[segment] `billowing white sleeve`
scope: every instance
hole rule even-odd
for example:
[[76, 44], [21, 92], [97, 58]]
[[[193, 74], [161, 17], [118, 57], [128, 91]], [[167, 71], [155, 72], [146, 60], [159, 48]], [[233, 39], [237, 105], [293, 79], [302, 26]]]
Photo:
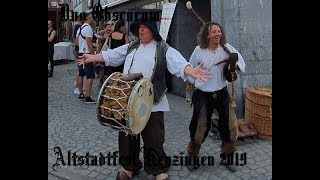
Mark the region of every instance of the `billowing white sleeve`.
[[181, 54], [180, 52], [179, 52], [175, 49], [171, 47], [169, 47], [166, 54], [167, 68], [170, 73], [178, 77], [181, 77], [185, 82], [187, 79], [184, 72], [186, 66], [190, 64], [186, 60]]
[[129, 44], [124, 44], [126, 45], [123, 45], [114, 49], [107, 49], [106, 51], [102, 51], [102, 55], [106, 66], [112, 66], [116, 67], [123, 64], [125, 60]]
[[[198, 66], [197, 59], [197, 52], [199, 48], [199, 46], [196, 46], [189, 60], [189, 62], [193, 67], [197, 67]], [[196, 83], [195, 82], [195, 78], [191, 77], [192, 76], [187, 76], [188, 81], [192, 84]]]

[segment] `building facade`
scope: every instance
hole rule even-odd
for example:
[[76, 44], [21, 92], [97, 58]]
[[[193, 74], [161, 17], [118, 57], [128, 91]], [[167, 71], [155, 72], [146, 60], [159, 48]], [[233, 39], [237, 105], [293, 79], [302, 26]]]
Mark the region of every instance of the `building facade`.
[[[238, 118], [244, 118], [245, 100], [245, 91], [247, 87], [272, 87], [272, 0], [235, 0], [231, 1], [227, 0], [191, 0], [193, 8], [204, 21], [216, 21], [222, 25], [226, 33], [227, 42], [237, 49], [242, 55], [246, 63], [246, 71], [238, 75], [238, 78], [235, 83], [235, 97], [237, 106], [235, 109]], [[197, 44], [196, 40], [196, 36], [199, 31], [202, 24], [193, 14], [193, 13], [185, 7], [188, 0], [179, 0], [176, 6], [168, 35], [167, 42], [176, 49], [188, 60]], [[170, 0], [163, 1], [155, 0], [101, 0], [100, 2], [103, 7], [107, 7], [110, 12], [117, 12], [126, 11], [132, 9], [141, 9], [152, 8], [162, 10], [162, 3], [170, 2]], [[184, 97], [186, 83], [174, 76], [167, 76], [169, 92]], [[98, 0], [93, 0], [93, 4], [97, 4]], [[82, 11], [89, 11], [90, 9], [82, 9]], [[231, 82], [228, 86], [230, 91]]]

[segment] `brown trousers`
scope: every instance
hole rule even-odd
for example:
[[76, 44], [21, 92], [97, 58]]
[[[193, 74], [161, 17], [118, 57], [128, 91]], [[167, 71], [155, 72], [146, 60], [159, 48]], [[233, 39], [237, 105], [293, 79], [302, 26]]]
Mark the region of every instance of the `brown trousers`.
[[[141, 134], [144, 144], [143, 148], [144, 168], [146, 172], [155, 176], [156, 175], [167, 172], [170, 166], [169, 160], [163, 149], [164, 137], [165, 132], [164, 125], [164, 112], [152, 112], [148, 122], [145, 127]], [[120, 163], [124, 169], [137, 173], [142, 167], [142, 163], [139, 158], [140, 148], [140, 134], [136, 136], [128, 135], [126, 136], [124, 132], [119, 132], [119, 158]]]

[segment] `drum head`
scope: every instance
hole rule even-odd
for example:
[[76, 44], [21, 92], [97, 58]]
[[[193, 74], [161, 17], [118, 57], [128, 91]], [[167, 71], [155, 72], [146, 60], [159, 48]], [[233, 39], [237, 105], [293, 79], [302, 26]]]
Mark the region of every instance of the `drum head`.
[[147, 123], [150, 117], [153, 103], [154, 99], [153, 84], [147, 79], [140, 79], [135, 85], [131, 92], [128, 102], [128, 107], [131, 109], [128, 109], [128, 114], [127, 116], [129, 120], [127, 125], [129, 128], [132, 134], [138, 134], [143, 130]]

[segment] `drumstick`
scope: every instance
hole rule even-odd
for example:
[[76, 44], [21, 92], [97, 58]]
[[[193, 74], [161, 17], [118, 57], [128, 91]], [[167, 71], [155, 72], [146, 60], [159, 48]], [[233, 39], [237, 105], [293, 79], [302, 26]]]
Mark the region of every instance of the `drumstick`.
[[[85, 60], [83, 60], [83, 71], [85, 68]], [[85, 54], [86, 48], [83, 48], [83, 56]]]
[[194, 13], [194, 14], [198, 19], [199, 20], [203, 23], [201, 24], [205, 24], [205, 23], [199, 15], [193, 10], [192, 5], [190, 1], [189, 0], [186, 4], [186, 7]]
[[236, 106], [235, 100], [234, 89], [234, 76], [235, 72], [231, 72], [232, 78], [232, 100], [231, 104], [232, 108], [235, 108]]

